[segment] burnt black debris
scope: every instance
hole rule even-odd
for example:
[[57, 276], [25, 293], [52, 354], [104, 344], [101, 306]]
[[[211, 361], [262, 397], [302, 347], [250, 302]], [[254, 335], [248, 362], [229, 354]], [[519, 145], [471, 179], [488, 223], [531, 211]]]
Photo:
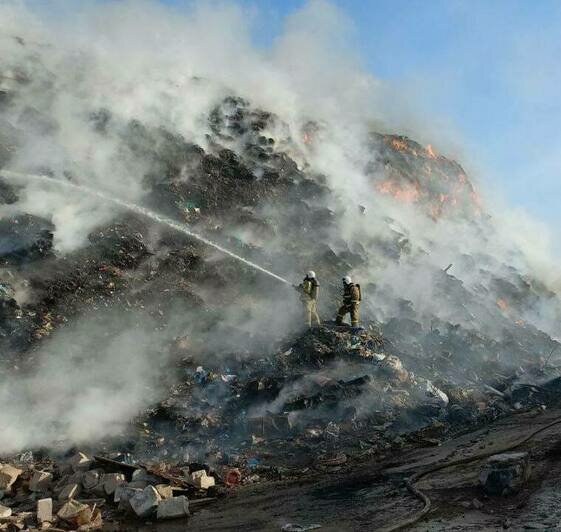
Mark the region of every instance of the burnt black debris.
[[[230, 257], [222, 256], [189, 237], [151, 224], [136, 214], [120, 212], [91, 231], [82, 247], [65, 254], [56, 249], [54, 221], [18, 211], [20, 189], [0, 180], [0, 205], [6, 208], [0, 222], [0, 378], [32, 374], [44, 346], [70, 323], [86, 320], [101, 326], [102, 338], [82, 342], [111, 343], [126, 323], [136, 331], [166, 332], [152, 353], [161, 393], [118, 434], [85, 444], [82, 454], [67, 451], [75, 442], [45, 441], [48, 452], [30, 448], [0, 461], [0, 503], [18, 528], [50, 522], [58, 528], [100, 527], [101, 521], [185, 517], [236, 486], [336, 471], [343, 473], [367, 461], [393, 460], [402, 450], [438, 446], [461, 433], [481, 428], [493, 421], [532, 409], [543, 411], [559, 401], [561, 370], [555, 363], [559, 342], [520, 317], [554, 296], [539, 280], [523, 275], [513, 266], [498, 265], [492, 255], [460, 255], [452, 266], [424, 266], [420, 272], [431, 286], [435, 305], [451, 309], [445, 320], [434, 308], [421, 309], [401, 294], [401, 287], [365, 282], [361, 329], [331, 323], [340, 299], [340, 274], [378, 264], [399, 268], [412, 252], [411, 236], [392, 219], [382, 219], [385, 230], [349, 238], [339, 229], [345, 214], [364, 215], [366, 208], [344, 201], [322, 176], [303, 163], [281, 117], [255, 107], [250, 101], [233, 95], [217, 102], [205, 118], [209, 130], [203, 146], [187, 140], [177, 132], [131, 120], [123, 123], [117, 114], [106, 108], [92, 109], [84, 118], [96, 139], [116, 138], [123, 157], [138, 161], [146, 206], [182, 223], [233, 251], [288, 278], [314, 267], [322, 284], [318, 310], [324, 325], [303, 331], [297, 295]], [[392, 196], [418, 206], [436, 221], [461, 220], [479, 227], [481, 240], [491, 245], [496, 236], [487, 224], [474, 186], [460, 165], [404, 136], [371, 133], [372, 160], [367, 169], [374, 194]], [[13, 111], [13, 120], [0, 119], [0, 168], [7, 168], [28, 128], [51, 137], [59, 128], [38, 109], [16, 107], [17, 91], [31, 80], [22, 78], [11, 90], [0, 93], [0, 109]], [[471, 286], [453, 275], [456, 267], [478, 272], [479, 285]], [[322, 126], [310, 121], [301, 130], [305, 143], [312, 143]]]

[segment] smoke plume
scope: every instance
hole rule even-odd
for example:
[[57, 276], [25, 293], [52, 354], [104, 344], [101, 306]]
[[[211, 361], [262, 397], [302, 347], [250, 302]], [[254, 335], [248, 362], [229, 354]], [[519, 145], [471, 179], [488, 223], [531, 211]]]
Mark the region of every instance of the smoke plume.
[[[208, 116], [229, 95], [239, 96], [278, 118], [264, 136], [270, 136], [310, 175], [321, 176], [334, 193], [322, 205], [336, 214], [339, 223], [325, 234], [325, 245], [336, 251], [361, 246], [370, 260], [347, 271], [360, 280], [371, 296], [364, 306], [367, 317], [383, 322], [399, 314], [399, 299], [409, 300], [419, 321], [428, 327], [436, 317], [501, 339], [507, 318], [498, 306], [495, 279], [533, 278], [556, 290], [547, 243], [534, 237], [539, 231], [504, 209], [497, 211], [486, 201], [470, 219], [452, 215], [437, 219], [412, 205], [375, 191], [372, 180], [383, 179], [383, 168], [371, 167], [381, 148], [369, 137], [373, 129], [385, 132], [406, 126], [425, 138], [428, 131], [416, 129], [419, 119], [412, 113], [395, 113], [400, 96], [363, 69], [349, 42], [353, 25], [328, 1], [312, 0], [291, 16], [269, 50], [252, 45], [251, 15], [238, 5], [206, 2], [184, 10], [149, 1], [81, 2], [72, 6], [29, 4], [10, 0], [0, 3], [0, 89], [18, 88], [14, 100], [0, 111], [0, 126], [17, 128], [17, 149], [8, 170], [30, 173], [45, 173], [142, 206], [148, 193], [145, 176], [165, 173], [151, 155], [161, 148], [149, 135], [145, 144], [130, 142], [132, 127], [171, 131], [189, 142], [211, 150], [212, 129]], [[38, 348], [36, 367], [20, 378], [0, 376], [0, 427], [0, 453], [57, 440], [83, 441], [120, 431], [124, 423], [159, 396], [158, 380], [167, 359], [153, 357], [173, 335], [114, 315], [108, 339], [106, 323], [94, 323], [85, 315], [81, 321], [58, 331]], [[30, 182], [21, 190], [16, 204], [0, 206], [0, 217], [29, 212], [54, 223], [54, 251], [60, 257], [88, 246], [88, 234], [122, 214], [115, 206], [86, 195], [69, 198], [59, 190]], [[278, 305], [273, 310], [267, 301], [241, 317], [236, 305], [221, 310], [223, 323], [245, 327], [249, 335], [259, 332], [278, 337], [293, 327], [294, 304], [283, 287], [269, 288], [255, 280]], [[560, 311], [558, 296], [526, 305], [518, 317], [554, 334]], [[451, 273], [474, 299], [461, 308], [441, 295], [438, 275], [449, 263], [454, 265]], [[272, 254], [288, 245], [281, 234], [267, 239], [243, 228], [226, 227], [223, 232]], [[408, 249], [396, 264], [375, 251], [375, 241], [407, 241]], [[276, 272], [296, 277], [314, 265], [292, 264], [288, 259], [275, 263]], [[285, 219], [291, 205], [260, 205], [270, 219]], [[201, 317], [180, 313], [172, 330], [195, 328]], [[215, 335], [208, 349], [227, 348], [231, 339], [227, 332]], [[217, 287], [201, 284], [196, 290], [206, 298]], [[182, 170], [182, 179], [189, 181], [192, 170], [187, 163]], [[310, 141], [303, 135], [310, 123], [314, 125]], [[228, 145], [235, 152], [236, 139]]]

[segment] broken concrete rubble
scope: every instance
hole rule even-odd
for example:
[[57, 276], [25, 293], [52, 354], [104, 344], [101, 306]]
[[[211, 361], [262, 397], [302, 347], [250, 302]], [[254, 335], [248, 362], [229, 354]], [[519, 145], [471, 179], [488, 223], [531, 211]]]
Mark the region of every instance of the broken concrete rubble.
[[215, 485], [215, 479], [211, 476], [207, 476], [207, 472], [203, 468], [203, 470], [196, 471], [191, 474], [191, 479], [193, 483], [197, 488], [202, 489], [207, 489]]
[[49, 523], [53, 521], [53, 502], [51, 498], [45, 498], [37, 500], [37, 511], [36, 509], [37, 516], [37, 520], [40, 524], [45, 522]]
[[104, 490], [107, 495], [112, 495], [115, 491], [118, 486], [126, 482], [125, 474], [120, 473], [111, 473], [103, 475], [103, 484]]
[[155, 488], [162, 499], [169, 499], [173, 497], [173, 491], [171, 486], [163, 484], [159, 484], [155, 486]]
[[82, 484], [85, 490], [90, 490], [96, 486], [102, 482], [103, 470], [99, 469], [94, 470], [86, 471], [82, 479]]
[[489, 495], [509, 495], [517, 493], [524, 485], [527, 481], [530, 475], [530, 466], [528, 453], [524, 452], [512, 452], [492, 456], [488, 459], [480, 473], [479, 479], [484, 491]]
[[130, 502], [133, 497], [142, 493], [142, 489], [127, 487], [122, 485], [117, 488], [115, 495], [115, 502], [118, 502], [118, 510], [124, 513], [133, 513], [134, 511], [132, 507]]
[[58, 517], [72, 525], [78, 527], [90, 523], [92, 516], [92, 510], [87, 504], [83, 504], [75, 500], [70, 500], [64, 504], [57, 513]]
[[189, 515], [189, 503], [186, 496], [179, 496], [162, 500], [158, 505], [157, 512], [157, 519], [161, 520], [182, 518]]
[[58, 499], [62, 501], [77, 498], [78, 494], [79, 496], [80, 489], [79, 485], [75, 483], [71, 484], [67, 484], [58, 494]]
[[30, 481], [29, 487], [30, 491], [37, 492], [41, 492], [45, 491], [50, 487], [53, 477], [52, 473], [43, 471], [34, 471], [33, 475]]
[[129, 500], [130, 505], [137, 516], [143, 518], [151, 516], [155, 511], [160, 501], [162, 500], [156, 489], [152, 486], [147, 486], [145, 489], [134, 494]]
[[74, 472], [81, 471], [86, 471], [90, 468], [93, 463], [93, 459], [89, 457], [85, 454], [81, 452], [79, 452], [69, 459], [69, 464]]
[[0, 518], [6, 518], [11, 516], [12, 514], [12, 509], [8, 507], [4, 506], [0, 504]]
[[22, 470], [14, 467], [8, 464], [0, 466], [0, 490], [9, 490], [21, 474]]

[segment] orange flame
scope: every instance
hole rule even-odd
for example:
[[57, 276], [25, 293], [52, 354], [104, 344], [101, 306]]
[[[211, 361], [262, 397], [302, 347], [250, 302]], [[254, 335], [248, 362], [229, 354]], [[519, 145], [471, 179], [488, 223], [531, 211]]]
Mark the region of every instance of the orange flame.
[[419, 189], [419, 183], [409, 184], [400, 184], [390, 179], [387, 179], [376, 184], [376, 189], [381, 193], [391, 195], [396, 199], [405, 203], [413, 203], [418, 200], [420, 194]]
[[426, 151], [428, 157], [432, 159], [436, 159], [437, 157], [431, 145], [430, 144], [425, 147], [425, 151]]
[[399, 151], [407, 151], [408, 147], [406, 143], [402, 140], [397, 138], [392, 138], [390, 142], [391, 146], [395, 149]]
[[504, 299], [500, 298], [496, 300], [497, 307], [498, 306], [503, 312], [506, 311], [508, 309], [508, 305], [506, 301]]

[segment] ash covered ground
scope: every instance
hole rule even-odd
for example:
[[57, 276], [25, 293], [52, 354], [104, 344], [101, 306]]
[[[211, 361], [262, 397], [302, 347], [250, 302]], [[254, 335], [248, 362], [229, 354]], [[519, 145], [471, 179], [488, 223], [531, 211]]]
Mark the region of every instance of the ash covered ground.
[[[205, 78], [184, 77], [185, 106], [196, 106], [196, 135], [188, 135], [174, 118], [156, 121], [82, 93], [97, 72], [95, 61], [56, 53], [18, 36], [3, 44], [11, 53], [0, 61], [0, 169], [46, 176], [53, 182], [13, 182], [6, 173], [0, 183], [0, 353], [0, 457], [0, 529], [28, 528], [141, 529], [158, 518], [194, 516], [173, 526], [212, 530], [294, 529], [317, 524], [328, 530], [378, 529], [396, 524], [426, 506], [402, 481], [419, 470], [394, 471], [405, 463], [426, 467], [422, 453], [449, 461], [467, 441], [477, 445], [496, 430], [497, 453], [533, 428], [553, 421], [561, 387], [556, 330], [560, 309], [558, 296], [531, 256], [492, 214], [460, 164], [407, 137], [364, 127], [349, 131], [324, 119], [286, 117]], [[447, 482], [458, 493], [442, 499], [445, 484], [426, 487], [439, 502], [424, 517], [427, 529], [515, 527], [528, 521], [515, 506], [544, 489], [529, 472], [527, 454], [508, 470], [499, 493], [474, 474], [481, 464]], [[110, 202], [111, 195], [187, 225], [190, 230], [288, 280], [288, 285], [195, 239]], [[361, 329], [333, 324], [341, 298], [340, 278], [350, 273], [362, 286]], [[292, 288], [308, 269], [315, 269], [321, 285], [318, 308], [323, 325], [307, 329], [298, 295]], [[553, 443], [545, 441], [531, 457], [544, 479], [557, 452]], [[59, 186], [60, 181], [94, 188], [108, 197], [107, 201]], [[558, 518], [546, 511], [531, 520], [546, 527]], [[547, 493], [536, 505], [554, 504], [556, 494]], [[52, 516], [36, 505], [51, 498]], [[510, 423], [520, 430], [504, 435]], [[60, 75], [61, 64], [72, 83]]]

